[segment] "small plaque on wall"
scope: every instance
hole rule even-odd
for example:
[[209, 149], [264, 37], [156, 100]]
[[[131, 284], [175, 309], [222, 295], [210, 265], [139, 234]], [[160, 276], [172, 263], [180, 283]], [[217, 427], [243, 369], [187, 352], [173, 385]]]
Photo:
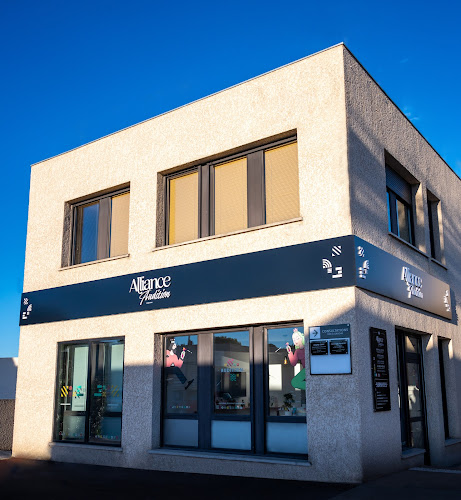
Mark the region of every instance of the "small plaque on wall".
[[387, 341], [386, 331], [375, 328], [370, 328], [371, 357], [372, 379], [373, 388], [374, 412], [391, 411], [390, 393], [388, 360]]
[[350, 324], [342, 324], [338, 325], [332, 325], [309, 327], [310, 359], [310, 373], [314, 375], [317, 374], [351, 374], [350, 342], [351, 341]]

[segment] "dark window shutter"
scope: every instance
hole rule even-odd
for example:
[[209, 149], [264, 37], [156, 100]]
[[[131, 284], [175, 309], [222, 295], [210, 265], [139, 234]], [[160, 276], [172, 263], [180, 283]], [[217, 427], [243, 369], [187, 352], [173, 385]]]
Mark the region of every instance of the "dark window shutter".
[[411, 185], [406, 181], [392, 169], [386, 165], [386, 184], [388, 188], [410, 205], [412, 204]]

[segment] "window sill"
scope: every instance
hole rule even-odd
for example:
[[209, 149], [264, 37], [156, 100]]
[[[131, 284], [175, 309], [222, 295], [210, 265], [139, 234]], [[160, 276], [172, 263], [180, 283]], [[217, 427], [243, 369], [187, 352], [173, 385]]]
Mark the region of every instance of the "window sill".
[[63, 267], [59, 268], [59, 271], [62, 271], [86, 266], [111, 261], [125, 258], [130, 257], [130, 254], [123, 254], [125, 255], [121, 255], [93, 261]]
[[426, 450], [425, 449], [413, 448], [412, 449], [408, 449], [404, 451], [402, 451], [402, 455], [401, 456], [402, 460], [412, 458], [420, 455], [424, 455], [426, 452]]
[[442, 263], [438, 260], [433, 258], [429, 259], [434, 263], [446, 270], [448, 270], [448, 268]]
[[222, 234], [217, 235], [213, 235], [184, 242], [174, 244], [170, 245], [165, 245], [157, 247], [152, 250], [154, 252], [160, 250], [182, 246], [216, 239], [230, 236], [254, 231], [262, 229], [268, 228], [299, 222], [303, 220], [303, 217], [297, 217], [289, 220], [256, 226], [240, 230]]
[[230, 461], [247, 462], [280, 464], [283, 465], [292, 465], [310, 467], [311, 463], [306, 460], [292, 459], [288, 459], [277, 457], [271, 457], [253, 456], [234, 454], [215, 453], [203, 451], [203, 452], [174, 449], [159, 448], [147, 452], [151, 455], [165, 455], [183, 457], [200, 458]]
[[461, 442], [461, 438], [449, 438], [445, 440], [445, 447], [451, 446], [453, 445], [460, 444]]
[[426, 253], [420, 250], [416, 247], [410, 243], [391, 232], [388, 232], [389, 235], [400, 242], [407, 246], [413, 250], [417, 252], [428, 259], [430, 258]]
[[79, 449], [84, 449], [96, 451], [108, 451], [123, 452], [123, 447], [111, 446], [97, 445], [77, 443], [59, 442], [50, 442], [49, 445], [50, 448], [61, 448], [68, 447], [72, 449], [76, 448]]

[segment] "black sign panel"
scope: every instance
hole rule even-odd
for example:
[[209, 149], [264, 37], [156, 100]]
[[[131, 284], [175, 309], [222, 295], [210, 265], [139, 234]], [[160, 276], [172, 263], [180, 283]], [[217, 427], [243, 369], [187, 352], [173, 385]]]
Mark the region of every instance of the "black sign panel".
[[328, 341], [311, 341], [310, 344], [310, 348], [311, 354], [312, 356], [319, 355], [327, 355], [328, 353]]
[[348, 340], [346, 339], [339, 339], [337, 340], [331, 340], [329, 345], [330, 353], [331, 355], [342, 354], [347, 354], [349, 353], [348, 344]]
[[34, 324], [134, 312], [269, 296], [330, 288], [353, 286], [355, 282], [354, 255], [354, 241], [352, 235], [338, 238], [284, 247], [138, 273], [50, 289], [24, 293], [22, 299], [20, 325]]
[[374, 328], [370, 328], [371, 355], [372, 375], [373, 392], [374, 400], [374, 411], [391, 411], [390, 392], [389, 379], [388, 356], [386, 331]]

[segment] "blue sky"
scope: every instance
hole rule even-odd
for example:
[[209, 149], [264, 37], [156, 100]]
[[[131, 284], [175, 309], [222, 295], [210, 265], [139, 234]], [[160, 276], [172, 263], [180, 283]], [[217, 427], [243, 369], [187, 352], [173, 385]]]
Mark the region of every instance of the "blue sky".
[[[461, 4], [452, 1], [426, 2], [323, 2], [291, 1], [176, 2], [137, 0], [124, 1], [88, 0], [70, 1], [0, 0], [0, 112], [1, 170], [5, 183], [1, 206], [3, 234], [0, 261], [3, 265], [0, 287], [0, 357], [17, 356], [19, 336], [18, 319], [23, 276], [30, 168], [32, 164], [270, 70], [343, 41], [375, 79], [454, 170], [461, 175], [461, 36]], [[46, 210], [46, 196], [44, 192], [43, 205]]]

